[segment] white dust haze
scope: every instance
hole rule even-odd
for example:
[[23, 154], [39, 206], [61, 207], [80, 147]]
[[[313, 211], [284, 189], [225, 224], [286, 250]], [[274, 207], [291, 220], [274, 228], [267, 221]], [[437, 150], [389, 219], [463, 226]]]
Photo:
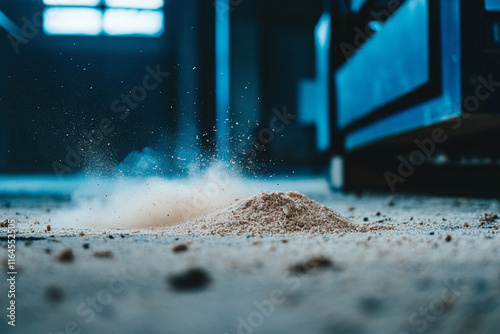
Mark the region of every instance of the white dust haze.
[[[72, 194], [73, 208], [59, 211], [54, 218], [55, 222], [58, 226], [72, 227], [136, 228], [143, 228], [167, 226], [175, 225], [196, 217], [204, 215], [229, 205], [237, 199], [246, 197], [251, 194], [245, 188], [243, 179], [217, 164], [203, 171], [198, 171], [184, 179], [169, 179], [165, 177], [129, 176], [117, 175], [106, 178], [89, 178], [82, 180], [81, 187]], [[144, 160], [152, 160], [141, 155], [140, 166], [144, 169]]]

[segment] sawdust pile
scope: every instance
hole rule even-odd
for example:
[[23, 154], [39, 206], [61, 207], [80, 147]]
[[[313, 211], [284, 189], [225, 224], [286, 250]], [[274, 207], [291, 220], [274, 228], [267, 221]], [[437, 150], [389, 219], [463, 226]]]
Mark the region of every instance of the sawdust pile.
[[206, 235], [260, 235], [297, 233], [316, 234], [324, 234], [354, 232], [368, 232], [383, 229], [381, 225], [369, 224], [357, 225], [333, 210], [312, 200], [306, 196], [294, 191], [286, 192], [262, 192], [245, 200], [238, 200], [226, 208], [196, 219], [168, 228], [175, 233], [186, 233]]

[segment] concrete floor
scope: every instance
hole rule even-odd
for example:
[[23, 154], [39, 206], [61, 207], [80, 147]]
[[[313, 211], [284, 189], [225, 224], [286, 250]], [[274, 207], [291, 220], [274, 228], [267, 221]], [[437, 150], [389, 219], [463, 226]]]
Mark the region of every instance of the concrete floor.
[[[65, 194], [55, 192], [13, 196], [19, 189], [11, 185], [10, 193], [0, 197], [0, 218], [18, 220], [16, 296], [17, 313], [15, 329], [8, 325], [4, 307], [8, 304], [6, 279], [2, 279], [0, 299], [4, 314], [0, 323], [0, 333], [332, 333], [497, 333], [500, 326], [500, 239], [495, 221], [478, 227], [481, 214], [492, 212], [500, 213], [500, 201], [491, 199], [450, 198], [406, 195], [368, 194], [360, 195], [331, 193], [323, 179], [280, 180], [280, 189], [297, 190], [351, 218], [356, 223], [377, 222], [395, 227], [389, 231], [340, 235], [298, 235], [255, 237], [206, 237], [168, 234], [163, 230], [147, 229], [105, 230], [101, 228], [70, 228], [56, 225], [50, 220], [57, 211], [72, 205]], [[332, 261], [332, 265], [316, 268], [306, 262], [312, 257], [323, 257]], [[7, 250], [1, 247], [1, 276], [6, 277]], [[275, 181], [253, 184], [253, 188], [272, 189], [277, 186]], [[6, 246], [6, 229], [0, 227], [1, 246]], [[173, 248], [181, 244], [189, 246], [186, 251], [173, 252]], [[68, 257], [59, 258], [66, 249], [71, 249], [74, 258]], [[291, 271], [291, 266], [302, 264], [303, 272]], [[51, 223], [51, 231], [44, 230]]]

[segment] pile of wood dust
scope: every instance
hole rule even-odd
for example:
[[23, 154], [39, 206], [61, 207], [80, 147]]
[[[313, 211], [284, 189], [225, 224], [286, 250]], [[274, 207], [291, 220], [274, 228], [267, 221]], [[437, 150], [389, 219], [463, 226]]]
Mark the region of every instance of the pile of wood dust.
[[292, 191], [286, 193], [278, 191], [274, 192], [267, 192], [263, 191], [245, 200], [238, 200], [226, 208], [179, 225], [168, 227], [169, 231], [176, 233], [186, 233], [206, 235], [260, 235], [297, 233], [316, 234], [325, 234], [355, 232], [368, 232], [383, 229], [380, 225], [367, 224], [359, 225], [352, 222], [335, 211], [314, 201], [302, 194]]

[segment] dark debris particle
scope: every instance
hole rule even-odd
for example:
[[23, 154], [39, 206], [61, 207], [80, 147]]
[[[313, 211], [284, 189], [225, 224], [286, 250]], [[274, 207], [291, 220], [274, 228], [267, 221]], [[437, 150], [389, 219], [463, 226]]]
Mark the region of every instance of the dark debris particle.
[[430, 235], [434, 235], [434, 232], [430, 232]]
[[43, 251], [47, 254], [51, 254], [51, 249], [47, 248]]
[[168, 282], [174, 289], [182, 291], [196, 290], [204, 288], [211, 282], [211, 280], [208, 274], [204, 269], [198, 268], [192, 268], [178, 274], [173, 275], [168, 278]]
[[366, 314], [373, 314], [378, 312], [381, 308], [382, 301], [378, 298], [374, 297], [363, 297], [359, 302], [359, 306], [362, 311]]
[[26, 241], [25, 240], [24, 245], [27, 247], [31, 246], [32, 242], [31, 244], [31, 241]]
[[305, 273], [318, 269], [323, 269], [331, 267], [333, 267], [333, 262], [328, 259], [324, 257], [320, 256], [315, 256], [317, 257], [312, 257], [308, 259], [303, 263], [294, 264], [289, 267], [290, 272], [295, 273]]
[[114, 236], [110, 234], [111, 235], [108, 235], [109, 240], [110, 239], [114, 239]]
[[100, 251], [95, 251], [93, 255], [98, 258], [113, 258], [114, 256], [114, 254], [109, 250], [104, 250]]
[[381, 214], [379, 210], [376, 214], [376, 216], [380, 216]]
[[283, 243], [288, 243], [288, 240], [284, 239], [280, 241]]
[[122, 234], [120, 234], [121, 239], [122, 238], [124, 238], [126, 237]]
[[366, 222], [370, 219], [368, 217], [364, 217], [363, 220], [364, 221]]
[[452, 239], [451, 235], [447, 235], [445, 239], [446, 242], [450, 242]]
[[175, 253], [187, 251], [189, 247], [188, 246], [187, 244], [180, 244], [173, 247], [172, 251]]
[[175, 239], [176, 241], [179, 240], [179, 237], [176, 237]]
[[71, 248], [66, 248], [59, 254], [58, 259], [61, 262], [73, 262], [74, 260], [74, 255]]
[[48, 286], [46, 290], [46, 297], [50, 302], [55, 303], [59, 303], [63, 301], [64, 299], [64, 293], [63, 289], [57, 286]]
[[89, 243], [85, 243], [82, 245], [84, 249], [89, 249], [90, 245]]

